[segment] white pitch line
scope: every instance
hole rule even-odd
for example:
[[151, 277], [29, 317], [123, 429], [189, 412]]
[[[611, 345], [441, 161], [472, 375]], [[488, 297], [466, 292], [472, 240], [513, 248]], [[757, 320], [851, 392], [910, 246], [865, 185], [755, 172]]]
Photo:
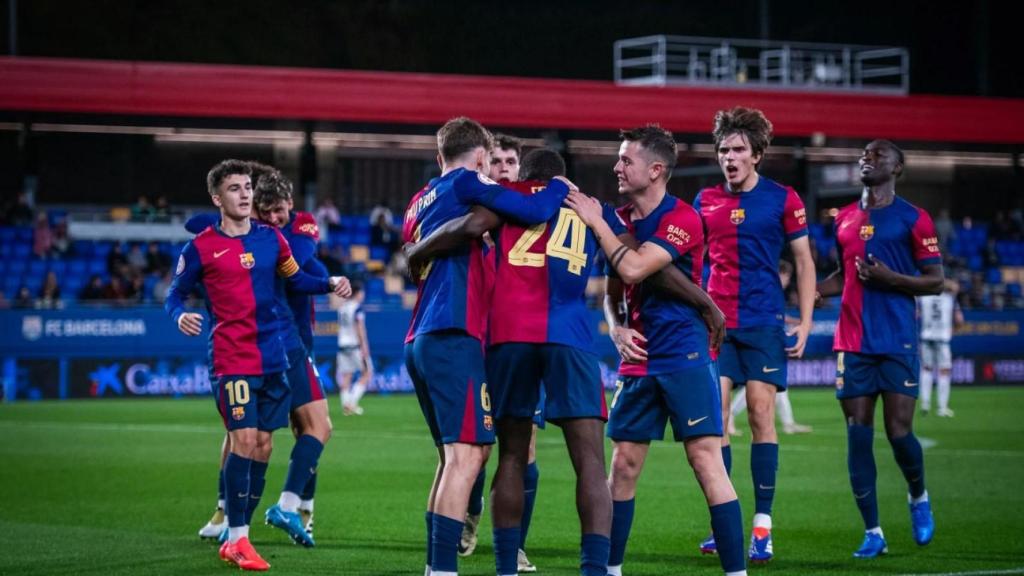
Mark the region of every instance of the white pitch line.
[[925, 573], [903, 574], [898, 576], [988, 576], [1009, 575], [1024, 574], [1024, 567], [1017, 568], [1014, 568], [1002, 570], [988, 570], [980, 571], [958, 572], [936, 573]]

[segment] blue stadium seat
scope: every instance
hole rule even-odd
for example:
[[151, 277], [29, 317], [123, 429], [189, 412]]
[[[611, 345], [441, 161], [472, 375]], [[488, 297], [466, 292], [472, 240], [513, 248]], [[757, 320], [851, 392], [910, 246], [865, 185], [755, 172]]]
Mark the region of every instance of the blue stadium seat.
[[28, 265], [28, 261], [25, 259], [13, 259], [8, 262], [8, 273], [18, 276], [22, 275], [27, 269]]
[[31, 276], [31, 275], [24, 278], [24, 283], [29, 289], [34, 296], [38, 294], [39, 291], [42, 286], [44, 280], [44, 276]]
[[67, 271], [72, 274], [81, 275], [85, 274], [88, 266], [88, 264], [86, 260], [76, 258], [70, 261], [67, 268]]
[[389, 254], [387, 248], [382, 246], [370, 246], [370, 258], [373, 260], [378, 260], [386, 263], [389, 259]]
[[49, 264], [49, 270], [55, 272], [59, 277], [65, 274], [67, 269], [67, 262], [62, 260], [51, 260]]
[[89, 262], [87, 270], [87, 274], [105, 274], [107, 270], [106, 260], [93, 260]]
[[31, 243], [33, 241], [34, 233], [33, 228], [29, 226], [25, 226], [21, 227], [15, 227], [17, 239], [23, 242]]
[[996, 268], [990, 268], [986, 271], [985, 282], [991, 284], [997, 284], [1001, 283], [1002, 277], [1001, 269]]
[[72, 242], [72, 252], [75, 256], [82, 257], [87, 257], [92, 255], [94, 250], [94, 242], [89, 240], [76, 240]]
[[48, 267], [48, 262], [45, 260], [36, 260], [34, 259], [30, 261], [28, 269], [31, 275], [44, 275]]
[[0, 243], [7, 244], [12, 243], [15, 239], [17, 235], [17, 229], [13, 227], [4, 226], [0, 226]]
[[983, 268], [983, 263], [982, 259], [980, 255], [975, 254], [968, 257], [968, 267], [973, 271], [981, 271]]
[[32, 244], [18, 243], [13, 246], [12, 258], [20, 260], [26, 260], [30, 257], [32, 250]]

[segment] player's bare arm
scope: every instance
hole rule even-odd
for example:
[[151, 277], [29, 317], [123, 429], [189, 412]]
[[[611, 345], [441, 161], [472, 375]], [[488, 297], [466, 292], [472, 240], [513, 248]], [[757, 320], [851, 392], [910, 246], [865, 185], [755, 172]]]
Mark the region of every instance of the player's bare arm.
[[627, 363], [641, 363], [647, 359], [647, 351], [640, 345], [648, 341], [641, 333], [628, 327], [623, 313], [624, 285], [620, 279], [612, 277], [607, 277], [603, 307], [605, 318], [609, 328], [609, 335], [622, 360]]
[[796, 335], [797, 340], [793, 346], [785, 348], [789, 357], [798, 358], [802, 357], [812, 325], [813, 311], [815, 301], [816, 273], [814, 261], [808, 237], [804, 236], [790, 242], [790, 246], [794, 256], [797, 280], [797, 291], [799, 300], [800, 322], [786, 330], [789, 335]]
[[414, 277], [418, 277], [413, 272], [420, 270], [432, 259], [464, 246], [469, 240], [481, 237], [484, 233], [501, 225], [502, 219], [494, 212], [481, 206], [474, 206], [468, 214], [450, 221], [434, 231], [426, 237], [414, 243], [408, 243], [403, 246], [403, 252], [407, 259], [410, 272]]
[[586, 225], [593, 230], [609, 262], [624, 282], [635, 285], [668, 265], [673, 259], [668, 251], [650, 242], [646, 242], [635, 250], [624, 244], [615, 236], [603, 217], [603, 210], [599, 201], [576, 190], [572, 190], [566, 198], [566, 203], [577, 212]]
[[[697, 285], [684, 273], [670, 263], [659, 271], [649, 277], [647, 281], [658, 290], [697, 309], [701, 315], [709, 331], [709, 347], [713, 350], [717, 351], [724, 340], [726, 332], [726, 319], [724, 315], [708, 294], [701, 287]], [[634, 251], [640, 246], [632, 234], [620, 234], [617, 239]]]
[[897, 273], [882, 261], [869, 252], [865, 259], [856, 258], [855, 262], [858, 278], [864, 284], [903, 292], [912, 296], [941, 294], [943, 288], [944, 276], [941, 264], [926, 265], [921, 267], [921, 275], [914, 276]]

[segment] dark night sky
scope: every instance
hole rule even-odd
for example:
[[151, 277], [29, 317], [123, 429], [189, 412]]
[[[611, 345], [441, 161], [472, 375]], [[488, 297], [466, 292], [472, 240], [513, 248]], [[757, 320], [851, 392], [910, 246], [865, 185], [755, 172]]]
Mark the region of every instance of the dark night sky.
[[[758, 39], [760, 32], [760, 5], [769, 6], [769, 39], [906, 46], [911, 50], [911, 92], [926, 93], [1024, 97], [1024, 75], [1020, 71], [1012, 19], [999, 12], [1004, 4], [979, 0], [954, 3], [911, 1], [864, 3], [737, 0], [733, 2], [605, 1], [428, 2], [424, 0], [292, 1], [185, 0], [174, 2], [135, 0], [19, 0], [18, 5], [18, 51], [20, 55], [192, 62], [496, 75], [532, 76], [612, 80], [612, 43], [617, 39], [652, 34], [696, 35]], [[3, 48], [8, 47], [7, 10], [3, 7]]]

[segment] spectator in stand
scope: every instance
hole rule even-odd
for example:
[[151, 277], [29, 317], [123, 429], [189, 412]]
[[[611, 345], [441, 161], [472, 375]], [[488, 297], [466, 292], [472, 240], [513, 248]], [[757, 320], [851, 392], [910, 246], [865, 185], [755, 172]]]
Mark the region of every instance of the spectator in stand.
[[397, 269], [403, 267], [402, 262], [396, 262], [394, 257], [399, 247], [401, 229], [393, 224], [393, 212], [386, 205], [378, 205], [372, 209], [369, 216], [371, 228], [370, 242], [371, 246], [382, 247], [388, 251], [386, 260], [389, 269], [393, 272]]
[[62, 218], [52, 227], [52, 251], [55, 258], [64, 258], [68, 253], [70, 249], [70, 240], [68, 234], [68, 227], [66, 218]]
[[1009, 240], [1013, 235], [1012, 223], [1009, 219], [1006, 212], [1002, 210], [998, 210], [995, 214], [991, 229], [990, 240]]
[[16, 297], [13, 304], [13, 308], [18, 309], [28, 309], [33, 307], [33, 299], [30, 291], [27, 286], [21, 285], [18, 290]]
[[25, 226], [32, 225], [34, 221], [34, 211], [27, 192], [20, 192], [15, 202], [7, 209], [7, 219], [10, 224], [14, 226]]
[[154, 220], [158, 222], [169, 222], [171, 218], [171, 209], [168, 201], [165, 195], [160, 195], [157, 199], [154, 214]]
[[[331, 197], [323, 197], [313, 214], [320, 230], [329, 232], [341, 229], [341, 219], [340, 214]], [[321, 237], [325, 236], [321, 233]]]
[[950, 217], [950, 213], [948, 209], [943, 209], [939, 211], [938, 218], [934, 221], [941, 253], [945, 256], [951, 255], [949, 248], [949, 243], [956, 238], [955, 228]]
[[1000, 263], [1000, 260], [998, 252], [996, 248], [997, 240], [996, 236], [990, 235], [987, 240], [983, 254], [985, 267], [989, 269], [999, 267]]
[[111, 277], [118, 276], [125, 276], [128, 268], [128, 261], [125, 255], [123, 245], [120, 242], [113, 244], [107, 257], [107, 272]]
[[161, 275], [170, 268], [171, 260], [169, 256], [160, 250], [160, 244], [155, 241], [151, 241], [148, 245], [145, 257], [146, 261], [144, 268], [145, 274], [157, 274]]
[[126, 257], [128, 265], [133, 269], [133, 272], [140, 272], [146, 269], [148, 264], [147, 257], [143, 252], [140, 244], [132, 244]]
[[317, 257], [326, 268], [331, 276], [342, 275], [349, 275], [343, 274], [345, 267], [345, 261], [335, 256], [336, 252], [332, 251], [326, 243], [319, 243]]
[[63, 308], [63, 303], [61, 299], [59, 286], [57, 277], [55, 272], [50, 271], [47, 275], [34, 307], [42, 309], [56, 309]]
[[164, 302], [173, 279], [173, 278], [168, 267], [161, 271], [161, 278], [153, 285], [153, 302]]
[[37, 215], [34, 227], [34, 234], [33, 253], [38, 258], [48, 258], [52, 249], [52, 234], [47, 215], [44, 210]]
[[1011, 224], [1011, 240], [1020, 241], [1024, 232], [1024, 210], [1017, 208], [1010, 211], [1009, 216], [1009, 220]]
[[118, 303], [123, 303], [127, 301], [129, 292], [125, 282], [119, 275], [112, 274], [109, 281], [102, 291], [102, 299]]
[[79, 294], [79, 301], [85, 302], [101, 300], [104, 298], [105, 289], [101, 275], [92, 275], [87, 285], [83, 287]]
[[138, 222], [141, 221], [143, 222], [152, 220], [156, 212], [154, 208], [145, 195], [140, 195], [137, 200], [137, 201], [131, 208], [131, 219]]

